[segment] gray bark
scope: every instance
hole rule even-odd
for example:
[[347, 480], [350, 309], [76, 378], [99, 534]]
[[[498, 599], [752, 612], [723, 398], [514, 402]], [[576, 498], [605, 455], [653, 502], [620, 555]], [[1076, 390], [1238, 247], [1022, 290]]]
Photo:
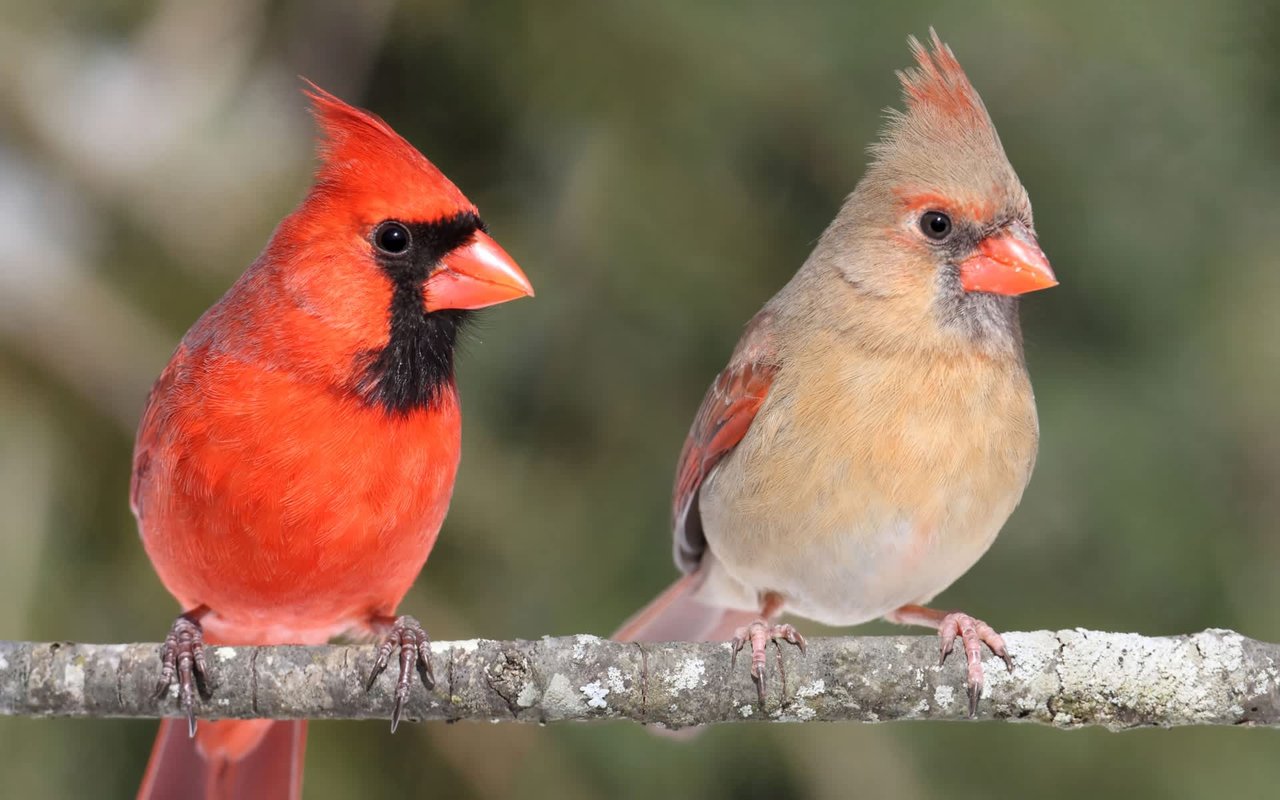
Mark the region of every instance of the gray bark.
[[[546, 722], [569, 720], [626, 719], [674, 728], [707, 723], [769, 721], [819, 721], [960, 720], [966, 717], [963, 653], [956, 653], [939, 669], [937, 637], [888, 636], [811, 639], [806, 655], [787, 644], [769, 652], [768, 701], [760, 708], [744, 657], [732, 671], [727, 643], [624, 644], [581, 635], [532, 641], [441, 641], [432, 645], [436, 688], [428, 692], [416, 681], [406, 715], [408, 719]], [[1033, 722], [1067, 728], [1097, 724], [1111, 729], [1207, 724], [1280, 726], [1280, 645], [1255, 641], [1223, 629], [1176, 637], [1066, 630], [1003, 634], [1016, 664], [1012, 675], [989, 653], [979, 718]], [[213, 647], [206, 652], [216, 682], [212, 699], [200, 705], [201, 718], [390, 718], [395, 662], [368, 694], [362, 688], [374, 654], [370, 646]], [[157, 644], [112, 645], [0, 642], [0, 714], [39, 717], [150, 717], [178, 715], [175, 690], [157, 701], [151, 695], [159, 669]]]

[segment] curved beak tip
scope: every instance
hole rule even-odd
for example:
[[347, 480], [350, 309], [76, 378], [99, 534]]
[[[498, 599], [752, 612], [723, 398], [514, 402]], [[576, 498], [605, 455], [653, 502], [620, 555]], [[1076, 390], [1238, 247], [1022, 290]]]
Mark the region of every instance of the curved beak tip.
[[966, 291], [995, 293], [1013, 296], [1050, 288], [1059, 283], [1046, 257], [1031, 233], [1021, 223], [1015, 223], [1004, 230], [988, 237], [979, 244], [977, 253], [959, 263], [962, 288]]
[[530, 281], [511, 257], [487, 234], [477, 231], [472, 242], [452, 252], [444, 259], [440, 269], [427, 281], [427, 301], [430, 309], [477, 309], [524, 297], [532, 297], [535, 293]]

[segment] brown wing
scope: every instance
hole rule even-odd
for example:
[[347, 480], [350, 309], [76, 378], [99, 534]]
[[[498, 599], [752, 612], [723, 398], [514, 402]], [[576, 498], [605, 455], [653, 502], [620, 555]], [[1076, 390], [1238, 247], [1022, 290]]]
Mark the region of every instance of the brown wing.
[[772, 314], [764, 310], [749, 322], [726, 368], [717, 377], [708, 391], [697, 414], [680, 455], [673, 496], [673, 528], [675, 560], [680, 569], [687, 573], [696, 569], [706, 548], [706, 542], [697, 505], [700, 488], [709, 473], [743, 438], [764, 401], [778, 368], [772, 340]]

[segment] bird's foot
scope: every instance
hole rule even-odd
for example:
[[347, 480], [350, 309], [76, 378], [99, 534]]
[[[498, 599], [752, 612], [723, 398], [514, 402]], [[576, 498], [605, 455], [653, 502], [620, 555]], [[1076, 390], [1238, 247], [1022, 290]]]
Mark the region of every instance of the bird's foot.
[[157, 700], [167, 693], [171, 685], [177, 680], [179, 705], [187, 717], [189, 736], [194, 737], [197, 726], [195, 711], [196, 694], [207, 701], [211, 696], [211, 680], [205, 657], [203, 631], [198, 619], [205, 611], [200, 609], [178, 616], [161, 646], [160, 654], [162, 670], [154, 692]]
[[785, 675], [779, 640], [788, 642], [798, 647], [803, 654], [806, 647], [805, 638], [790, 624], [773, 625], [763, 618], [748, 625], [737, 629], [731, 642], [732, 653], [731, 668], [736, 668], [737, 654], [749, 643], [751, 648], [751, 664], [750, 673], [758, 691], [759, 702], [762, 708], [765, 704], [766, 684], [765, 670], [766, 664], [766, 650], [769, 642], [773, 642], [779, 654], [778, 665], [780, 676], [785, 685]]
[[403, 708], [409, 696], [415, 664], [425, 687], [429, 690], [434, 688], [435, 682], [430, 659], [430, 639], [420, 624], [414, 617], [405, 615], [397, 618], [391, 623], [390, 629], [378, 649], [376, 659], [366, 684], [366, 691], [370, 690], [379, 675], [387, 668], [389, 659], [394, 650], [399, 649], [399, 674], [395, 690], [395, 698], [390, 729], [394, 733], [397, 728]]
[[984, 683], [984, 673], [982, 663], [982, 644], [986, 645], [994, 654], [1003, 660], [1008, 670], [1012, 673], [1013, 665], [1002, 637], [988, 624], [962, 612], [954, 612], [944, 615], [938, 625], [941, 646], [940, 667], [952, 652], [957, 635], [961, 640], [967, 664], [967, 686], [970, 717], [976, 717], [978, 706]]

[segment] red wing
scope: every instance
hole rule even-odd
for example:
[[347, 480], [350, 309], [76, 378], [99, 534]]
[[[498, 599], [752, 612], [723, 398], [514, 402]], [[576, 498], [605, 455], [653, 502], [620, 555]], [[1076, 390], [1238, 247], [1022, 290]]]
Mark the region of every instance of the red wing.
[[707, 475], [743, 438], [764, 401], [777, 370], [770, 334], [772, 315], [762, 311], [749, 324], [725, 370], [720, 373], [708, 391], [696, 416], [681, 453], [677, 469], [673, 499], [674, 549], [677, 565], [687, 573], [696, 568], [706, 545], [696, 505], [699, 491]]
[[179, 344], [169, 363], [157, 379], [148, 394], [136, 437], [130, 487], [130, 505], [134, 515], [140, 519], [145, 514], [140, 504], [143, 481], [147, 479], [152, 465], [152, 450], [159, 444], [160, 428], [164, 423], [165, 405], [187, 357], [188, 349], [184, 342]]

